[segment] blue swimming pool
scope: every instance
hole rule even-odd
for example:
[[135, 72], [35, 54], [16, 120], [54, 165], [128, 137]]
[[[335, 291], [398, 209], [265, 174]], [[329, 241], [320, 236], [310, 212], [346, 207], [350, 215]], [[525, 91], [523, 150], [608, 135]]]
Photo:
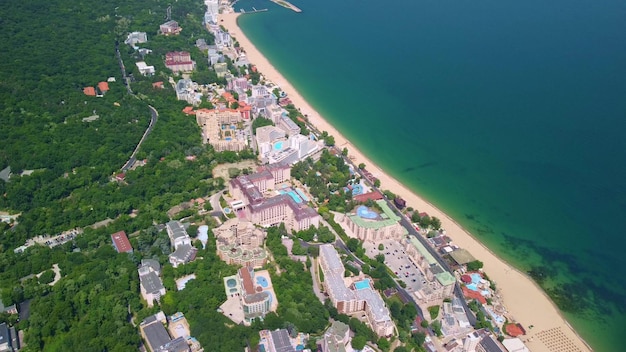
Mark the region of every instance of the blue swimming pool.
[[370, 210], [365, 206], [362, 205], [357, 208], [357, 215], [362, 218], [369, 219], [376, 219], [378, 216], [379, 215], [375, 212]]
[[473, 283], [469, 284], [467, 284], [466, 287], [471, 290], [474, 291], [478, 291], [478, 289], [477, 284]]
[[274, 143], [273, 148], [275, 151], [279, 151], [283, 149], [284, 142], [283, 141], [279, 141]]
[[299, 189], [296, 189], [296, 191], [297, 193], [304, 202], [308, 202], [309, 200], [307, 196]]
[[370, 288], [369, 278], [365, 280], [359, 281], [354, 284], [356, 289], [359, 290]]
[[285, 194], [289, 195], [297, 204], [303, 203], [303, 199], [295, 191], [291, 189], [287, 189], [289, 190], [279, 190], [278, 192], [281, 194]]
[[261, 276], [257, 276], [256, 279], [257, 284], [264, 288], [267, 288], [269, 286], [268, 282], [266, 278]]
[[482, 278], [483, 277], [479, 274], [477, 273], [473, 273], [469, 276], [471, 276], [472, 282], [474, 284], [478, 284]]

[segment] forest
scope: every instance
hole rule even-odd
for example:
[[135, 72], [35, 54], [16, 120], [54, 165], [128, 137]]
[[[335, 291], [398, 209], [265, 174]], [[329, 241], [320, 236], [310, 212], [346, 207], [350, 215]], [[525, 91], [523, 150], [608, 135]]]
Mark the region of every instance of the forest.
[[[211, 177], [216, 164], [255, 158], [254, 152], [217, 152], [202, 143], [195, 119], [180, 112], [186, 104], [177, 100], [170, 84], [156, 90], [151, 83], [170, 79], [162, 63], [166, 51], [188, 50], [199, 65], [193, 76], [206, 83], [219, 81], [208, 68], [203, 54], [193, 45], [200, 37], [213, 44], [213, 37], [202, 27], [203, 3], [192, 0], [178, 0], [172, 4], [172, 17], [184, 30], [176, 37], [157, 36], [158, 26], [164, 22], [168, 3], [157, 0], [136, 1], [6, 0], [0, 10], [0, 36], [5, 48], [0, 54], [0, 170], [11, 167], [11, 178], [0, 182], [0, 211], [20, 215], [15, 224], [0, 223], [0, 297], [5, 305], [30, 301], [30, 317], [19, 322], [16, 317], [0, 313], [0, 320], [25, 331], [26, 351], [135, 351], [142, 342], [136, 324], [161, 308], [167, 315], [182, 311], [191, 325], [192, 335], [212, 351], [237, 351], [257, 344], [259, 329], [289, 328], [319, 336], [328, 325], [330, 317], [344, 320], [316, 298], [307, 265], [290, 259], [280, 239], [285, 227], [269, 229], [266, 244], [277, 264], [268, 266], [280, 304], [277, 312], [248, 327], [236, 325], [215, 310], [226, 299], [221, 278], [237, 271], [217, 258], [212, 233], [206, 249], [199, 248], [197, 261], [175, 269], [163, 264], [163, 280], [168, 292], [161, 300], [161, 307], [150, 308], [140, 299], [137, 266], [143, 258], [154, 258], [165, 264], [170, 250], [168, 237], [158, 226], [169, 220], [166, 213], [172, 206], [224, 190], [224, 179]], [[320, 162], [304, 161], [294, 170], [295, 176], [309, 184], [318, 200], [329, 199], [328, 208], [339, 211], [352, 206], [351, 196], [340, 189], [352, 179], [343, 161], [325, 152]], [[35, 245], [18, 254], [12, 250], [39, 235], [55, 235], [75, 227], [85, 230], [72, 241], [53, 248]], [[149, 104], [158, 111], [158, 121], [136, 156], [146, 164], [120, 175], [122, 166], [129, 158], [150, 122]], [[143, 57], [123, 42], [128, 32], [145, 30], [152, 53]], [[125, 230], [136, 252], [118, 255], [111, 246], [110, 233]], [[157, 76], [142, 77], [133, 63], [141, 59], [157, 68]], [[372, 273], [381, 288], [391, 286], [387, 272], [372, 262]], [[377, 342], [365, 325], [355, 319], [349, 321], [351, 328], [363, 338]], [[107, 81], [110, 89], [101, 97], [86, 96], [82, 89], [95, 86]], [[315, 234], [308, 230], [296, 235], [307, 240], [316, 234], [320, 242], [332, 241], [330, 230], [323, 228]], [[129, 94], [114, 50], [118, 44], [134, 94]], [[175, 291], [174, 279], [192, 272], [198, 276], [181, 291]], [[290, 116], [308, 133], [298, 110], [289, 106]], [[402, 306], [396, 316], [406, 323], [414, 313]], [[62, 278], [53, 284], [52, 264], [58, 264]], [[194, 217], [194, 221], [214, 225], [209, 218]], [[103, 220], [110, 222], [105, 227], [91, 226]], [[333, 144], [330, 136], [323, 137]]]

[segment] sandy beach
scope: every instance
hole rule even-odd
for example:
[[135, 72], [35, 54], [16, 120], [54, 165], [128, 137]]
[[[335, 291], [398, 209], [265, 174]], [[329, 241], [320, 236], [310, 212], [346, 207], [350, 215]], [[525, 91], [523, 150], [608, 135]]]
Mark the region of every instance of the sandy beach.
[[237, 24], [238, 13], [220, 14], [220, 22], [240, 44], [245, 51], [250, 62], [254, 64], [266, 79], [280, 86], [288, 95], [296, 107], [298, 107], [320, 131], [325, 131], [334, 136], [337, 147], [348, 149], [349, 155], [353, 156], [355, 164], [365, 163], [369, 171], [381, 180], [381, 189], [387, 189], [401, 196], [407, 201], [407, 205], [441, 219], [442, 226], [456, 245], [467, 250], [476, 258], [484, 262], [484, 269], [491, 279], [495, 281], [508, 313], [527, 330], [527, 335], [521, 337], [531, 351], [587, 351], [591, 350], [569, 325], [549, 298], [530, 278], [504, 262], [474, 238], [450, 217], [408, 189], [377, 166], [357, 149], [352, 144], [321, 116], [315, 110], [245, 36]]

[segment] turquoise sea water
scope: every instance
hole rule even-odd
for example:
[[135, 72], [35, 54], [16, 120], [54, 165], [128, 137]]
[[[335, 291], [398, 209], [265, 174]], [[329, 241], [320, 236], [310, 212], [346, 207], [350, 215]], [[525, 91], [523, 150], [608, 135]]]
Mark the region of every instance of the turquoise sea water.
[[543, 279], [543, 286], [557, 293], [567, 319], [597, 351], [613, 351], [622, 346], [620, 339], [626, 325], [626, 261], [623, 250], [626, 244], [626, 139], [622, 136], [626, 123], [626, 3], [618, 0], [594, 1], [502, 1], [398, 0], [390, 2], [367, 0], [293, 0], [304, 11], [298, 14], [261, 0], [241, 0], [236, 8], [270, 8], [268, 12], [242, 16], [239, 24], [254, 43], [294, 85], [316, 109], [374, 161], [411, 188], [451, 215], [489, 248], [525, 272], [531, 270]]

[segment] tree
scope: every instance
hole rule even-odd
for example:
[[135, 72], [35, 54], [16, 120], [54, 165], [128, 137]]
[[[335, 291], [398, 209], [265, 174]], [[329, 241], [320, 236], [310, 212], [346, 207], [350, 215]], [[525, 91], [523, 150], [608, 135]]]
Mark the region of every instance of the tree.
[[436, 305], [438, 306], [431, 306], [427, 308], [430, 315], [431, 319], [436, 319], [438, 316], [440, 308], [440, 306]]
[[352, 348], [356, 350], [362, 350], [365, 346], [367, 342], [367, 338], [366, 337], [361, 335], [358, 335], [353, 338], [352, 337], [351, 344]]
[[354, 238], [350, 238], [346, 244], [347, 248], [352, 252], [356, 252], [360, 246], [360, 243], [358, 239]]
[[256, 129], [260, 127], [267, 126], [274, 126], [274, 124], [272, 120], [259, 116], [253, 120], [252, 125], [253, 134], [256, 134]]
[[399, 346], [394, 349], [394, 352], [411, 352], [406, 348], [408, 347], [403, 346]]
[[366, 165], [364, 163], [360, 163], [358, 166], [359, 169], [362, 170], [366, 168]]
[[[418, 346], [422, 346], [424, 343], [426, 338], [426, 334], [424, 332], [418, 331], [413, 336], [413, 340]], [[428, 326], [428, 324], [425, 325]]]
[[375, 179], [374, 182], [374, 187], [379, 188], [381, 185], [381, 183], [379, 179]]
[[390, 347], [390, 342], [386, 338], [382, 337], [378, 340], [377, 344], [380, 349], [384, 351], [388, 351]]
[[431, 225], [434, 229], [439, 230], [441, 227], [441, 222], [438, 218], [433, 216], [432, 218], [431, 216]]
[[385, 255], [382, 253], [379, 254], [375, 256], [375, 260], [380, 263], [384, 263], [385, 259]]
[[346, 157], [347, 155], [348, 157], [348, 149], [344, 147], [342, 151], [342, 156]]
[[379, 243], [378, 250], [383, 251], [384, 249], [384, 244], [381, 243], [380, 245]]
[[335, 141], [334, 137], [329, 135], [330, 136], [328, 136], [324, 138], [324, 142], [326, 146], [333, 146], [335, 145]]
[[48, 284], [54, 281], [55, 275], [54, 271], [52, 270], [46, 270], [46, 271], [42, 273], [42, 274], [39, 278], [39, 282], [42, 284]]
[[470, 271], [477, 271], [482, 268], [483, 268], [483, 262], [479, 260], [475, 260], [466, 264], [467, 270]]

